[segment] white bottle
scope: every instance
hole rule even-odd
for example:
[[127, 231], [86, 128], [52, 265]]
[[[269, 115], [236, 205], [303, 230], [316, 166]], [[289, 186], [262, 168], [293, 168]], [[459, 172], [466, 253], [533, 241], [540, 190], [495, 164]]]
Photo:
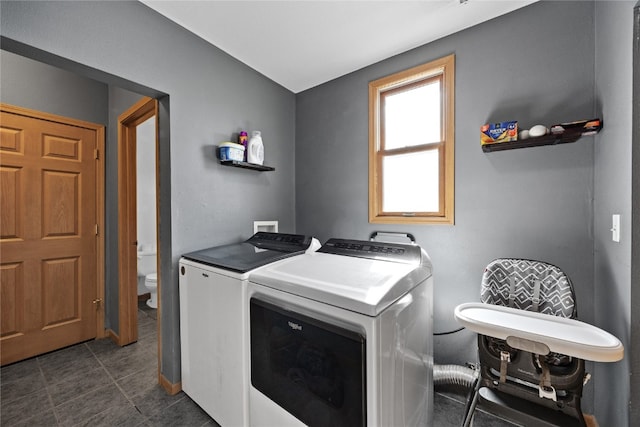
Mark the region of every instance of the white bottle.
[[260, 131], [253, 131], [250, 139], [247, 146], [247, 162], [255, 164], [262, 165], [264, 161], [264, 148], [262, 140]]

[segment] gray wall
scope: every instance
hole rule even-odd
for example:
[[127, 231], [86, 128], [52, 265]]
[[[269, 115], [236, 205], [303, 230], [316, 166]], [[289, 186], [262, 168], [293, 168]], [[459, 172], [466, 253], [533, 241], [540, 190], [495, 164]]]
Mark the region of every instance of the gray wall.
[[[631, 217], [632, 100], [633, 14], [634, 2], [596, 3], [596, 98], [605, 119], [605, 127], [596, 137], [595, 151], [594, 230], [595, 267], [594, 284], [596, 323], [620, 338], [626, 349], [626, 358], [621, 362], [609, 364], [596, 364], [594, 372], [596, 412], [601, 425], [628, 425], [630, 419], [628, 408], [630, 388], [629, 376], [632, 358], [630, 337], [631, 315]], [[619, 243], [613, 242], [610, 233], [612, 214], [621, 214], [621, 238]]]
[[[162, 264], [162, 372], [170, 382], [179, 382], [180, 375], [177, 261], [182, 253], [199, 248], [235, 241], [252, 235], [252, 220], [277, 219], [283, 232], [294, 232], [294, 94], [137, 2], [4, 2], [0, 4], [0, 31], [5, 49], [71, 69], [80, 68], [92, 77], [126, 89], [141, 86], [170, 95], [161, 102], [161, 141], [161, 215], [170, 220], [163, 239], [172, 245], [169, 262]], [[219, 166], [215, 158], [213, 146], [229, 139], [241, 129], [261, 130], [265, 146], [265, 163], [275, 167], [277, 171], [263, 173]]]
[[[435, 331], [448, 331], [457, 327], [451, 312], [458, 303], [479, 299], [479, 280], [484, 266], [495, 257], [512, 256], [545, 260], [564, 268], [576, 287], [579, 318], [617, 334], [627, 347], [626, 360], [612, 364], [587, 364], [597, 379], [586, 386], [582, 409], [595, 413], [601, 425], [629, 425], [629, 380], [630, 282], [631, 72], [632, 2], [541, 2], [381, 62], [297, 95], [296, 117], [296, 213], [298, 232], [314, 234], [323, 239], [335, 236], [365, 239], [372, 230], [383, 229], [412, 232], [433, 258], [435, 285]], [[456, 226], [387, 226], [367, 223], [368, 145], [368, 81], [441, 57], [450, 53], [456, 54]], [[517, 119], [522, 127], [603, 116], [606, 130], [595, 137], [585, 137], [576, 143], [484, 154], [480, 149], [478, 134], [481, 123]], [[474, 335], [466, 331], [435, 339], [435, 363], [462, 363], [476, 360]], [[610, 243], [611, 213], [622, 213], [622, 243]]]
[[[633, 76], [633, 101], [632, 160], [632, 164], [637, 167], [632, 167], [632, 254], [631, 283], [640, 283], [640, 170], [636, 165], [640, 165], [640, 0], [634, 9]], [[631, 353], [632, 363], [630, 375], [634, 378], [640, 376], [640, 328], [636, 325], [640, 325], [640, 313], [634, 309], [631, 313], [631, 345], [629, 349]], [[640, 419], [640, 381], [631, 381], [630, 419]], [[631, 286], [631, 307], [640, 307], [640, 287]]]
[[[559, 265], [568, 272], [577, 287], [580, 319], [608, 329], [629, 344], [630, 188], [630, 132], [628, 123], [631, 49], [623, 44], [629, 39], [631, 2], [542, 2], [387, 60], [295, 96], [136, 2], [1, 2], [0, 32], [4, 48], [68, 68], [123, 88], [147, 94], [168, 93], [161, 101], [161, 141], [165, 151], [161, 158], [161, 180], [172, 183], [160, 208], [171, 221], [163, 238], [173, 244], [164, 289], [162, 373], [171, 381], [179, 381], [179, 351], [176, 260], [182, 252], [249, 236], [253, 219], [280, 219], [280, 230], [314, 234], [323, 241], [332, 236], [366, 238], [373, 229], [410, 230], [433, 257], [435, 268], [435, 331], [457, 328], [451, 313], [456, 304], [478, 299], [481, 270], [493, 258], [506, 255], [543, 259]], [[367, 82], [450, 53], [456, 53], [456, 226], [375, 226], [367, 223]], [[600, 116], [605, 119], [605, 130], [596, 137], [587, 137], [574, 144], [483, 154], [479, 147], [478, 126], [489, 121], [517, 119], [523, 127]], [[627, 362], [589, 367], [595, 378], [587, 387], [584, 405], [587, 412], [595, 410], [601, 425], [628, 425], [629, 369]], [[214, 161], [211, 147], [242, 128], [263, 130], [267, 162], [278, 170], [267, 173], [222, 168]], [[44, 99], [29, 96], [24, 106], [105, 124], [116, 114], [114, 103], [92, 103], [84, 83], [80, 92], [74, 82], [62, 92], [85, 99], [77, 104], [60, 94]], [[457, 363], [475, 360], [474, 335], [465, 332], [436, 339], [436, 363]], [[18, 59], [2, 51], [2, 102], [13, 103], [21, 86], [37, 84], [37, 76], [5, 72], [9, 62]], [[622, 213], [622, 243], [611, 244], [608, 231], [611, 213]], [[99, 85], [102, 99], [107, 99], [106, 86]], [[130, 48], [136, 39], [141, 49]]]
[[106, 126], [108, 122], [108, 88], [106, 84], [65, 71], [58, 68], [5, 51], [0, 49], [0, 64], [2, 68], [0, 75], [0, 102], [99, 124]]
[[[592, 250], [593, 136], [572, 144], [533, 148], [485, 154], [480, 148], [479, 129], [483, 123], [516, 119], [525, 129], [537, 123], [550, 124], [594, 117], [594, 8], [593, 3], [559, 3], [536, 4], [389, 59], [333, 81], [298, 94], [296, 116], [296, 214], [299, 232], [314, 234], [324, 239], [333, 236], [366, 239], [373, 229], [405, 230], [413, 233], [432, 258], [434, 266], [435, 294], [435, 332], [456, 329], [453, 310], [459, 303], [479, 300], [480, 278], [484, 267], [495, 257], [510, 256], [546, 260], [566, 270], [576, 285], [580, 318], [593, 323], [593, 259]], [[368, 81], [441, 57], [451, 53], [456, 54], [456, 127], [455, 225], [386, 226], [368, 224]], [[462, 363], [476, 360], [473, 334], [466, 332], [437, 338], [435, 360], [440, 363]]]

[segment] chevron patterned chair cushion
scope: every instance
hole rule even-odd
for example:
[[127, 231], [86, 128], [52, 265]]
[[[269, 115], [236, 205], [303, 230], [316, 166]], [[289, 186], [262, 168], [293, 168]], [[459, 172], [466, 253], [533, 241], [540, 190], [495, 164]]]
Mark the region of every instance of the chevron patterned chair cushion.
[[[566, 274], [556, 266], [544, 262], [520, 259], [501, 258], [493, 261], [486, 267], [482, 278], [481, 289], [481, 301], [484, 303], [511, 307], [531, 311], [536, 311], [546, 314], [570, 318], [575, 318], [577, 314], [574, 291], [570, 280]], [[538, 302], [536, 305], [536, 293]]]
[[[531, 417], [538, 417], [549, 408], [553, 414], [559, 412], [574, 419], [581, 427], [586, 427], [580, 406], [584, 377], [584, 361], [560, 353], [537, 354], [513, 348], [504, 340], [487, 335], [478, 334], [479, 368], [479, 378], [470, 395], [464, 420], [464, 427], [469, 426], [482, 389], [491, 390], [531, 403], [531, 413], [525, 417], [516, 410], [508, 410], [510, 403], [491, 404], [491, 408], [507, 417], [513, 416], [519, 425], [576, 425], [573, 421], [569, 424], [532, 424]], [[567, 318], [577, 318], [575, 295], [572, 283], [567, 275], [556, 266], [539, 261], [509, 258], [500, 258], [492, 261], [486, 267], [481, 280], [481, 302]], [[553, 394], [553, 398], [542, 398], [540, 392]]]

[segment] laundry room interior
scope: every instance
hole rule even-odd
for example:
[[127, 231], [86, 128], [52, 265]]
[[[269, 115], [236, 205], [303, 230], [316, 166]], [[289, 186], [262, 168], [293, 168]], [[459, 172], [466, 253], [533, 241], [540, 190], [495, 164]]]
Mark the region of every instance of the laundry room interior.
[[[620, 360], [586, 359], [585, 370], [591, 376], [582, 389], [581, 409], [601, 426], [625, 426], [640, 418], [640, 381], [633, 379], [640, 370], [640, 323], [633, 309], [640, 299], [640, 252], [640, 49], [640, 5], [635, 1], [513, 1], [508, 12], [389, 54], [357, 68], [310, 83], [294, 79], [288, 87], [163, 14], [161, 1], [28, 2], [3, 0], [0, 4], [0, 103], [104, 126], [104, 195], [100, 234], [102, 241], [102, 337], [110, 340], [126, 335], [123, 315], [121, 223], [119, 124], [122, 113], [148, 99], [155, 100], [156, 150], [139, 154], [138, 171], [150, 170], [146, 183], [138, 183], [139, 206], [137, 227], [149, 233], [132, 247], [134, 258], [153, 254], [152, 268], [137, 278], [135, 298], [146, 293], [144, 276], [156, 272], [157, 286], [158, 380], [168, 393], [186, 392], [184, 364], [213, 363], [185, 350], [187, 298], [181, 294], [185, 271], [198, 271], [203, 249], [242, 245], [258, 232], [279, 233], [274, 246], [292, 245], [291, 258], [274, 260], [255, 274], [230, 266], [243, 285], [241, 316], [241, 351], [251, 354], [250, 312], [274, 319], [283, 314], [277, 303], [281, 291], [287, 312], [326, 291], [313, 289], [297, 295], [286, 278], [325, 264], [306, 264], [307, 260], [339, 258], [350, 243], [389, 250], [408, 246], [415, 268], [408, 273], [419, 292], [387, 301], [389, 308], [401, 301], [428, 299], [429, 310], [416, 310], [429, 343], [414, 338], [415, 330], [407, 326], [405, 347], [396, 347], [398, 361], [416, 345], [429, 349], [417, 376], [432, 385], [434, 366], [474, 367], [478, 362], [478, 333], [455, 312], [463, 304], [480, 302], [484, 271], [494, 259], [538, 260], [560, 268], [572, 282], [578, 321], [619, 339]], [[371, 211], [371, 82], [450, 56], [455, 58], [454, 121], [450, 215], [448, 221], [372, 220]], [[516, 121], [520, 130], [586, 121], [597, 119], [600, 127], [569, 142], [500, 150], [483, 149], [480, 141], [481, 125]], [[247, 360], [240, 374], [243, 417], [219, 425], [257, 425], [259, 417], [276, 422], [314, 424], [302, 415], [278, 419], [279, 409], [267, 409], [263, 392], [252, 389], [251, 363]], [[337, 293], [327, 299], [321, 326], [335, 313], [352, 343], [350, 323], [369, 334], [379, 333], [373, 319], [384, 311], [368, 301], [358, 306], [343, 303]], [[383, 408], [373, 414], [365, 405], [362, 425], [381, 425], [397, 416], [402, 404], [384, 404], [395, 381], [382, 374], [372, 380], [390, 388], [366, 384], [367, 395]], [[238, 141], [241, 132], [260, 132], [263, 151], [259, 163], [221, 160], [220, 144]], [[238, 32], [253, 24], [245, 16], [211, 16], [208, 26], [224, 20], [238, 23]], [[299, 313], [299, 321], [317, 325], [308, 318], [324, 309], [310, 305]], [[447, 7], [472, 8], [484, 0], [446, 0]], [[417, 424], [433, 423], [432, 414], [416, 409]], [[360, 3], [374, 9], [377, 2], [345, 2], [344, 15]], [[354, 268], [380, 268], [379, 258], [365, 265], [366, 254]], [[270, 48], [268, 55], [282, 55], [282, 64], [288, 63], [285, 49]], [[414, 25], [408, 13], [386, 18]], [[364, 346], [368, 364], [390, 365], [370, 360], [373, 344]], [[415, 405], [429, 401], [432, 409], [434, 393], [426, 392]], [[270, 251], [270, 243], [259, 242], [253, 252]], [[401, 2], [406, 12], [425, 2]], [[331, 63], [331, 51], [311, 54]], [[199, 300], [199, 310], [207, 311], [207, 300]], [[407, 187], [418, 189], [420, 182], [406, 182]], [[278, 279], [283, 282], [277, 293], [272, 285]], [[265, 300], [249, 302], [257, 294]]]

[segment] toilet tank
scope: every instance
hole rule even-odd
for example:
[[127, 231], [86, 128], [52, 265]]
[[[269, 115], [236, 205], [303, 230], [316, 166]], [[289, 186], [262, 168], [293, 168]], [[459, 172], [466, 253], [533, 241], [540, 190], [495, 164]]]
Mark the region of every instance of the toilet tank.
[[155, 273], [157, 268], [156, 253], [155, 249], [148, 249], [142, 246], [138, 249], [137, 258], [137, 272], [138, 276], [145, 276], [152, 273]]

